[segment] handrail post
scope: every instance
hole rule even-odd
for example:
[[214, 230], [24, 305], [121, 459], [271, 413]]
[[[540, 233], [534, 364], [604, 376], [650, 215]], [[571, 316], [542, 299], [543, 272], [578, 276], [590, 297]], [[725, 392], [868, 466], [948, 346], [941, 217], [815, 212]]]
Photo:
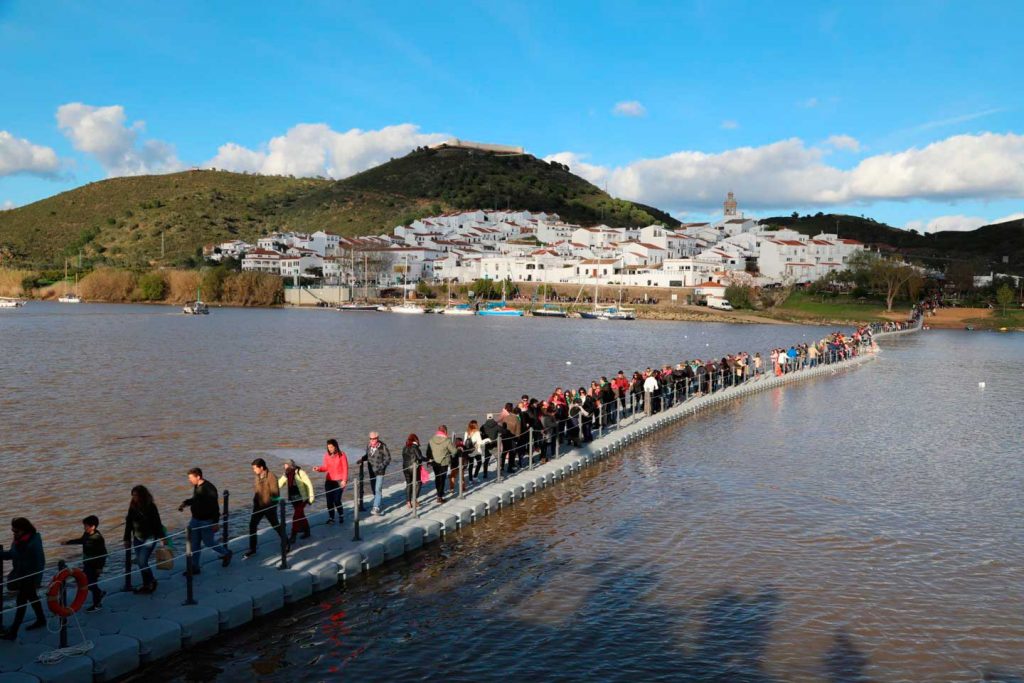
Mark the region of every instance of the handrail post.
[[497, 483], [500, 484], [503, 480], [503, 469], [505, 456], [504, 447], [506, 440], [499, 435], [497, 445], [496, 469], [497, 475]]
[[364, 506], [363, 502], [364, 494], [364, 463], [361, 459], [359, 463], [357, 494], [358, 492], [357, 506], [359, 511], [364, 511]]
[[464, 485], [464, 476], [465, 458], [464, 451], [457, 454], [458, 460], [458, 465], [455, 470], [458, 481], [458, 496], [461, 500], [465, 496]]
[[183, 605], [193, 605], [198, 604], [194, 598], [193, 573], [193, 566], [192, 553], [193, 555], [191, 529], [187, 529], [185, 536], [186, 551], [185, 555], [186, 569], [185, 573], [186, 579], [186, 599]]
[[129, 539], [124, 541], [124, 578], [123, 589], [126, 593], [132, 590], [132, 560], [133, 544], [131, 540], [131, 535], [129, 535]]
[[[66, 616], [60, 616], [59, 644], [61, 649], [68, 647], [67, 620]], [[68, 606], [67, 593], [67, 580], [61, 582], [60, 591], [60, 602], [62, 607]], [[58, 562], [58, 571], [63, 571], [68, 567], [63, 559]]]
[[[353, 495], [353, 501], [354, 505], [353, 514], [353, 541], [358, 541], [362, 540], [360, 536], [359, 523], [359, 512], [361, 508], [359, 501], [360, 495], [358, 490], [360, 486], [356, 485], [352, 485]], [[360, 463], [359, 479], [362, 480], [362, 463]]]
[[288, 555], [289, 545], [285, 531], [286, 526], [285, 521], [286, 508], [284, 496], [278, 499], [278, 531], [280, 538], [281, 562], [278, 568], [282, 570], [288, 568], [287, 555]]
[[534, 462], [534, 431], [531, 426], [529, 433], [529, 454], [528, 461], [530, 470], [533, 470], [535, 465]]
[[226, 488], [223, 492], [222, 515], [222, 543], [226, 549], [229, 539], [229, 530], [228, 526], [229, 522], [229, 501], [230, 493]]
[[419, 518], [419, 508], [418, 503], [420, 483], [420, 474], [421, 470], [424, 466], [424, 464], [417, 462], [414, 465], [413, 479], [412, 484], [412, 506], [415, 517]]
[[4, 546], [0, 543], [0, 629], [4, 628], [4, 596], [6, 592], [6, 574], [2, 557]]

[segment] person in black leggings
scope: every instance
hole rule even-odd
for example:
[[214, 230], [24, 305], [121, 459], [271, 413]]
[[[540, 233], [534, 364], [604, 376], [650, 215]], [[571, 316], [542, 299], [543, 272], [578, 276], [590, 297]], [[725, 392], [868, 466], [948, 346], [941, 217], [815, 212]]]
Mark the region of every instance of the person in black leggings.
[[17, 587], [15, 618], [11, 626], [0, 635], [4, 640], [14, 641], [26, 614], [27, 605], [31, 605], [37, 620], [26, 630], [35, 630], [46, 626], [46, 620], [38, 594], [42, 579], [42, 572], [45, 567], [45, 557], [41, 537], [29, 520], [20, 517], [12, 520], [11, 527], [14, 539], [11, 548], [0, 553], [0, 558], [13, 561], [13, 569], [8, 578], [8, 588]]

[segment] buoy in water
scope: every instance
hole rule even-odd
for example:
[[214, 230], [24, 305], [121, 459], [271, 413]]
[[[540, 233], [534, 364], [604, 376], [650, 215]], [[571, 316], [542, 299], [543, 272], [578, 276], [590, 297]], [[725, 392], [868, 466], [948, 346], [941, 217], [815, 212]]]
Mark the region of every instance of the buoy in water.
[[566, 361], [566, 365], [572, 365], [572, 362], [570, 361]]
[[979, 383], [978, 381], [978, 386], [980, 389], [984, 389], [986, 387], [986, 383], [984, 381], [980, 381]]

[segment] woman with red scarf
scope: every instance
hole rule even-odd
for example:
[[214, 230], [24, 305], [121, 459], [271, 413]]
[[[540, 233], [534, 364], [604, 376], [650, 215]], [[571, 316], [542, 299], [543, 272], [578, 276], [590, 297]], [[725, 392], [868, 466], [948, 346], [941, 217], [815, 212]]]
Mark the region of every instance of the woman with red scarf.
[[29, 520], [20, 517], [12, 520], [13, 544], [11, 548], [0, 553], [1, 558], [13, 561], [13, 569], [8, 576], [7, 589], [17, 592], [15, 617], [10, 627], [0, 637], [11, 642], [16, 639], [18, 631], [24, 618], [27, 604], [31, 604], [37, 620], [26, 629], [31, 630], [46, 627], [46, 620], [38, 594], [42, 579], [42, 573], [45, 567], [45, 558], [41, 537]]

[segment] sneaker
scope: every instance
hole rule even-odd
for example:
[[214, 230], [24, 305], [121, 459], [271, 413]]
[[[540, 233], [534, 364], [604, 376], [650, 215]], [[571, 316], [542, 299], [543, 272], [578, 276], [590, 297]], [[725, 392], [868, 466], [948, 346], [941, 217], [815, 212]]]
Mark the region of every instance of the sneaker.
[[223, 556], [221, 560], [223, 567], [228, 567], [232, 561], [233, 555], [233, 551], [228, 550], [227, 554]]
[[84, 610], [88, 613], [95, 613], [100, 611], [103, 609], [101, 604], [95, 604]]
[[371, 514], [375, 516], [380, 516], [381, 512], [380, 508], [376, 507], [375, 507], [371, 510]]
[[335, 519], [332, 517], [331, 517], [324, 523], [329, 524], [333, 524], [335, 523]]
[[247, 550], [243, 555], [243, 559], [248, 559], [256, 555], [257, 550]]

